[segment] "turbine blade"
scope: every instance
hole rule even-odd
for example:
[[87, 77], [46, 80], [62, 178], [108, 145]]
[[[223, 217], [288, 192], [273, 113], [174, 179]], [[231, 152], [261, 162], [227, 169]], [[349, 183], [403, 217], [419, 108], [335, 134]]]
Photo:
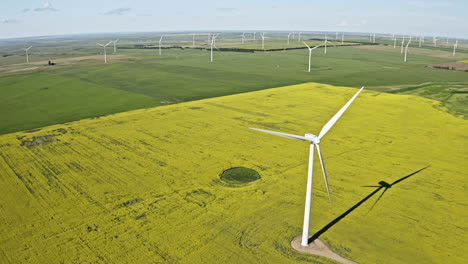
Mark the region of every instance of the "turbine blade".
[[304, 42], [302, 43], [309, 49], [311, 49], [309, 45], [308, 45]]
[[111, 44], [112, 42], [113, 44], [113, 41], [109, 41], [105, 46], [107, 46]]
[[275, 135], [284, 137], [297, 140], [304, 141], [308, 141], [310, 140], [304, 137], [291, 134], [284, 133], [272, 131], [262, 129], [254, 128], [249, 128], [255, 130], [262, 132], [269, 133]]
[[318, 154], [321, 165], [322, 171], [324, 176], [324, 180], [326, 185], [326, 187], [330, 204], [332, 204], [332, 200], [330, 191], [328, 181], [326, 170], [322, 155], [321, 151], [320, 146], [319, 144], [316, 144]]
[[312, 50], [313, 50], [323, 45], [321, 44], [322, 45], [318, 45], [312, 48]]
[[104, 47], [104, 45], [99, 43], [97, 43], [98, 45]]
[[364, 88], [365, 87], [362, 87], [343, 107], [328, 121], [322, 129], [318, 137], [320, 139], [328, 132], [342, 115], [347, 109], [359, 94]]

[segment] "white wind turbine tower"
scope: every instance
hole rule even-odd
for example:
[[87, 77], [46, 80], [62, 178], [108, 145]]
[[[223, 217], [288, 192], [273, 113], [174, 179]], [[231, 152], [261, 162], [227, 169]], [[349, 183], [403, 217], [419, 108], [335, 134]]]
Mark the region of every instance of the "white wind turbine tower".
[[438, 40], [436, 36], [434, 36], [433, 39], [434, 47], [437, 47], [437, 40]]
[[376, 41], [376, 34], [374, 32], [373, 37], [373, 43], [377, 42]]
[[242, 33], [241, 38], [242, 44], [244, 44], [245, 38], [245, 32], [243, 32], [243, 35]]
[[397, 39], [395, 37], [393, 38], [394, 42], [394, 48], [396, 48], [396, 43]]
[[255, 42], [256, 40], [256, 32], [254, 32], [253, 39]]
[[116, 43], [120, 40], [118, 39], [117, 39], [113, 41], [114, 47], [114, 52], [115, 54], [117, 50], [116, 47]]
[[161, 48], [162, 40], [164, 36], [163, 34], [160, 38], [159, 43], [159, 54], [161, 57], [162, 53]]
[[407, 55], [409, 46], [411, 42], [411, 40], [409, 41], [408, 42], [405, 48], [404, 58], [404, 62], [407, 62]]
[[302, 32], [299, 32], [298, 35], [298, 42], [302, 41], [301, 40], [301, 36]]
[[405, 38], [403, 36], [401, 44], [401, 54], [403, 54], [404, 50], [404, 42]]
[[104, 60], [106, 65], [107, 63], [107, 58], [106, 51], [106, 47], [112, 43], [114, 42], [112, 41], [108, 42], [108, 43], [104, 45], [99, 43], [96, 43], [100, 46], [103, 47], [104, 51]]
[[322, 170], [330, 203], [331, 203], [331, 196], [329, 188], [327, 175], [324, 162], [320, 148], [320, 141], [333, 126], [343, 114], [363, 89], [363, 87], [327, 122], [320, 132], [318, 136], [308, 133], [303, 136], [301, 136], [272, 131], [254, 128], [249, 128], [251, 129], [263, 132], [296, 140], [309, 142], [310, 146], [309, 154], [308, 171], [306, 195], [302, 238], [301, 245], [304, 246], [308, 246], [310, 217], [312, 197], [313, 170], [314, 160], [314, 148], [316, 147]]
[[328, 38], [329, 37], [325, 36], [324, 47], [324, 54], [327, 54], [327, 48]]
[[458, 40], [456, 40], [456, 41], [453, 48], [453, 56], [457, 55], [456, 54], [456, 50], [458, 46]]
[[31, 46], [29, 47], [25, 49], [24, 49], [26, 53], [26, 62], [29, 63], [29, 56], [28, 51], [33, 47]]
[[213, 48], [217, 46], [215, 44], [215, 40], [217, 36], [218, 35], [212, 35], [211, 46], [211, 60], [209, 61], [213, 62]]
[[266, 33], [263, 33], [265, 32], [261, 33], [262, 43], [262, 49], [265, 50], [264, 44], [265, 38], [266, 38], [264, 34]]
[[312, 48], [309, 46], [304, 42], [302, 43], [308, 48], [309, 52], [309, 57], [308, 72], [311, 72], [311, 65], [312, 51], [317, 48], [321, 46], [321, 45], [316, 46]]
[[290, 33], [288, 34], [287, 45], [291, 44], [290, 43], [290, 37], [292, 33]]

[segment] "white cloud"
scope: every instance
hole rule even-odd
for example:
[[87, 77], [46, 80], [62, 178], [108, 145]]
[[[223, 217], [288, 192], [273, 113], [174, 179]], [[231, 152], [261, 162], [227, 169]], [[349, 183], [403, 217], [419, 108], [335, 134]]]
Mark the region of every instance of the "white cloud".
[[130, 11], [132, 9], [130, 8], [116, 8], [118, 9], [114, 9], [100, 12], [99, 14], [104, 15], [123, 15], [125, 13]]
[[409, 1], [408, 4], [419, 8], [435, 8], [446, 7], [450, 7], [454, 5], [450, 2], [442, 1], [437, 2], [419, 1]]
[[[33, 10], [37, 12], [47, 11], [51, 11], [54, 12], [59, 10], [54, 8], [53, 8], [52, 4], [48, 3], [50, 2], [45, 2], [42, 7], [36, 8]], [[29, 9], [28, 10], [29, 12]]]
[[1, 20], [0, 18], [0, 23], [3, 24], [19, 23], [18, 22], [18, 21], [14, 19], [2, 18]]
[[348, 21], [347, 20], [343, 20], [337, 25], [340, 26], [344, 27], [349, 26]]

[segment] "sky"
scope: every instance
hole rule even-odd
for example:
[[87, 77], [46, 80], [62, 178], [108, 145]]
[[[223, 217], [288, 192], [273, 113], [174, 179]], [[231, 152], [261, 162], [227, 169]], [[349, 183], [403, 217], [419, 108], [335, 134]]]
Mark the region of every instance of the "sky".
[[335, 0], [240, 0], [233, 1], [221, 0], [214, 1], [202, 0], [124, 0], [73, 0], [0, 0], [0, 39], [6, 38], [91, 33], [122, 32], [206, 31], [236, 30], [241, 31], [260, 30], [364, 32], [405, 34], [459, 38], [468, 38], [468, 0], [431, 1], [415, 0], [365, 0], [361, 1]]

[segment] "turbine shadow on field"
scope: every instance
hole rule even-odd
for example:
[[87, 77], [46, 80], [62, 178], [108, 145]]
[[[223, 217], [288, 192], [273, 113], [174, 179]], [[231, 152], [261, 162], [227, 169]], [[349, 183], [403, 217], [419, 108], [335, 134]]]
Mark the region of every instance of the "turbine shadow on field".
[[385, 189], [384, 190], [373, 205], [369, 211], [370, 212], [377, 203], [383, 196], [387, 190], [396, 184], [403, 181], [416, 174], [428, 168], [431, 165], [429, 165], [412, 173], [397, 180], [390, 184], [384, 181], [379, 181], [378, 185], [372, 186], [362, 186], [365, 187], [373, 187], [378, 188], [372, 192], [345, 212], [333, 220], [309, 238], [308, 242], [309, 244], [319, 237], [344, 218], [353, 211], [359, 207], [365, 202], [380, 191], [381, 189]]

